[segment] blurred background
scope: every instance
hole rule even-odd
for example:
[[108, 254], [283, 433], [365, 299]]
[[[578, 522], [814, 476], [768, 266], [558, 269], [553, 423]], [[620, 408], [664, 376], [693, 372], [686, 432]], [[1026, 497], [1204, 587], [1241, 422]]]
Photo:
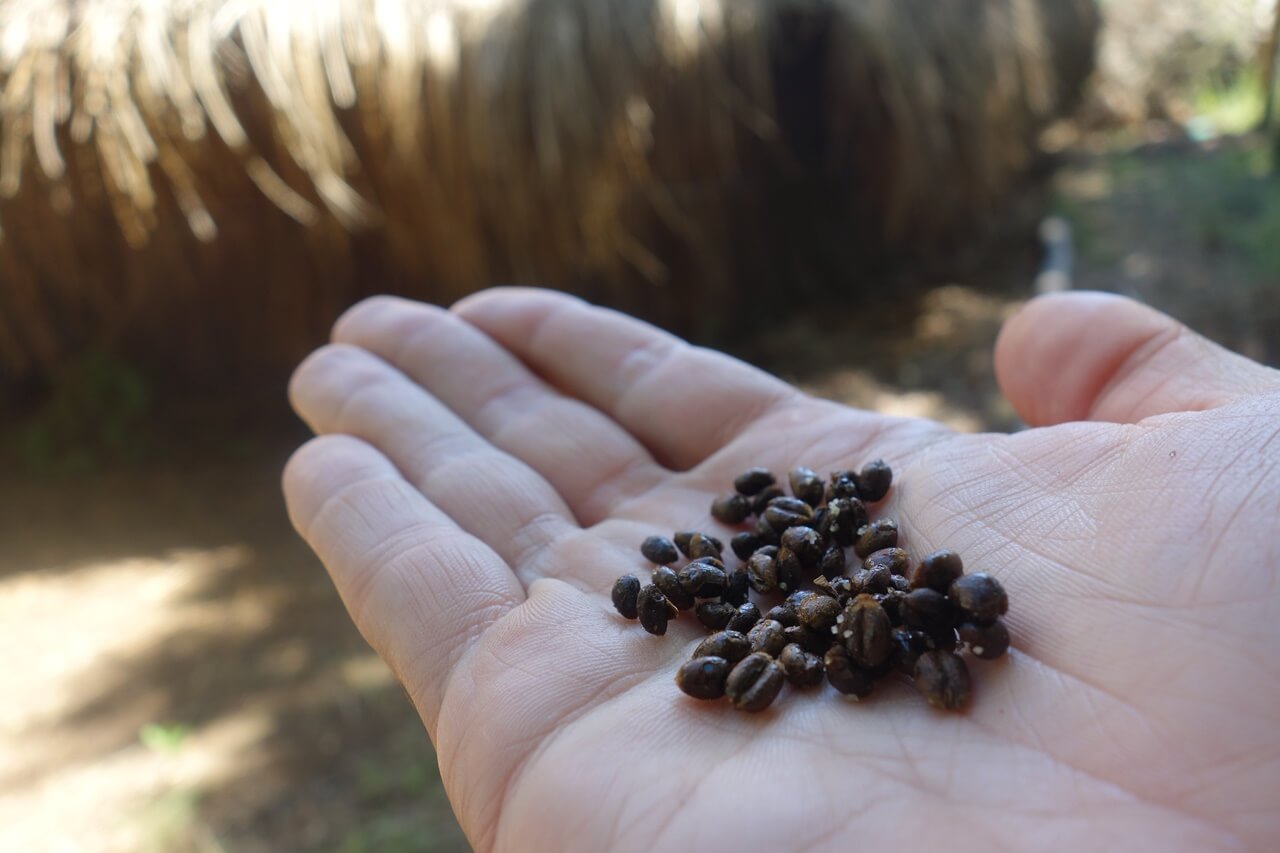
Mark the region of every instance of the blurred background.
[[1000, 323], [1038, 290], [1091, 287], [1136, 296], [1254, 359], [1280, 364], [1280, 132], [1275, 121], [1277, 13], [1275, 0], [246, 0], [0, 0], [0, 673], [0, 850], [466, 850], [440, 786], [434, 754], [407, 699], [349, 623], [322, 569], [288, 527], [277, 482], [288, 452], [307, 437], [283, 397], [288, 373], [347, 304], [385, 290], [445, 304], [491, 283], [563, 287], [746, 358], [823, 396], [883, 411], [937, 418], [963, 431], [1019, 428], [992, 379], [990, 350]]

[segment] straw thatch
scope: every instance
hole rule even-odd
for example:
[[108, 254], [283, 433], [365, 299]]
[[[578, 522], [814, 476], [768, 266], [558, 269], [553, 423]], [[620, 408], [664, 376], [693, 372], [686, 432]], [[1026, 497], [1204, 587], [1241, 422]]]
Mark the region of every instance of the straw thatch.
[[[6, 0], [0, 14], [0, 364], [22, 374], [86, 345], [105, 342], [181, 365], [283, 363], [314, 342], [340, 307], [365, 293], [392, 289], [442, 302], [501, 280], [534, 282], [577, 289], [698, 333], [724, 326], [771, 284], [786, 284], [815, 258], [854, 259], [929, 244], [991, 208], [1029, 166], [1037, 131], [1068, 107], [1091, 67], [1097, 14], [1090, 0], [366, 0]], [[822, 273], [822, 287], [849, 286]]]

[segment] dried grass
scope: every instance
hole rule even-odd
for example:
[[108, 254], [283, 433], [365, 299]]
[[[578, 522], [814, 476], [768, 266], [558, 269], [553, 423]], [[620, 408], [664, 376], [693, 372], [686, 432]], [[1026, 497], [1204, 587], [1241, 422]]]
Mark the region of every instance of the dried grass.
[[[698, 333], [735, 321], [725, 304], [746, 302], [779, 277], [790, 278], [797, 255], [837, 245], [841, 259], [928, 243], [995, 203], [1027, 166], [1037, 131], [1067, 108], [1091, 67], [1097, 13], [1089, 0], [271, 0], [9, 0], [0, 6], [0, 363], [18, 374], [41, 368], [84, 345], [105, 342], [213, 374], [292, 359], [318, 337], [339, 308], [366, 292], [394, 290], [445, 302], [490, 283], [521, 280], [571, 288]], [[822, 236], [813, 248], [796, 246], [815, 230]]]

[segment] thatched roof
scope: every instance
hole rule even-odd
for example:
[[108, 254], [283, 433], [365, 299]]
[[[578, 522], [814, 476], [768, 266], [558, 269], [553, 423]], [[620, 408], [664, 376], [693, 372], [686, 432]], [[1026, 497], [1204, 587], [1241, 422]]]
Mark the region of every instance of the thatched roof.
[[1037, 131], [1068, 107], [1091, 67], [1097, 12], [1089, 0], [442, 0], [9, 0], [0, 14], [0, 364], [30, 372], [90, 342], [114, 343], [180, 363], [289, 360], [313, 342], [339, 308], [364, 293], [392, 289], [444, 302], [490, 283], [514, 280], [574, 288], [696, 331], [730, 321], [722, 306], [747, 299], [790, 267], [774, 262], [817, 230], [814, 250], [864, 253], [927, 244], [995, 204], [1029, 164]]

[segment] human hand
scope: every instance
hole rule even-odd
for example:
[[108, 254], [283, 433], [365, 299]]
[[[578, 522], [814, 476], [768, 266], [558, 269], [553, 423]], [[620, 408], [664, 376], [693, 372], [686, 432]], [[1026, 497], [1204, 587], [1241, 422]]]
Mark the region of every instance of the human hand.
[[[1136, 850], [1280, 846], [1280, 663], [1280, 440], [1280, 374], [1215, 347], [1155, 312], [1116, 297], [1080, 293], [1037, 300], [1008, 323], [995, 354], [1001, 386], [1032, 429], [1013, 435], [960, 435], [929, 421], [884, 417], [811, 398], [727, 356], [691, 347], [638, 321], [551, 292], [495, 289], [446, 310], [382, 297], [357, 305], [335, 326], [334, 341], [299, 367], [290, 390], [295, 408], [320, 436], [296, 452], [284, 475], [292, 521], [325, 563], [359, 628], [405, 684], [436, 746], [447, 792], [470, 841], [480, 850], [726, 849], [815, 850], [898, 844], [914, 848], [1068, 847], [1086, 842]], [[685, 616], [657, 639], [614, 613], [608, 591], [618, 575], [648, 569], [637, 548], [644, 536], [688, 528], [727, 532], [708, 517], [709, 504], [744, 467], [842, 469], [880, 456], [895, 468], [895, 486], [877, 514], [896, 518], [913, 558], [945, 545], [1009, 589], [1011, 654], [996, 662], [973, 661], [975, 700], [966, 714], [934, 712], [906, 685], [887, 680], [858, 705], [788, 689], [768, 711], [754, 716], [683, 697], [672, 676], [705, 630]]]

